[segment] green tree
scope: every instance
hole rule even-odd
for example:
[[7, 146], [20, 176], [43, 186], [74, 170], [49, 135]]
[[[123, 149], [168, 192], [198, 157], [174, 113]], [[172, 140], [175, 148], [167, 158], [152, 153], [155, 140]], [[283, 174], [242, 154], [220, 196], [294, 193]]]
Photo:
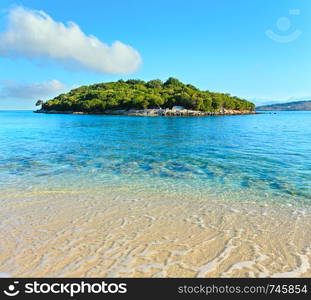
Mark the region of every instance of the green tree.
[[44, 103], [44, 101], [40, 100], [38, 100], [35, 104], [35, 106], [42, 106]]
[[49, 110], [97, 112], [101, 112], [107, 109], [129, 109], [133, 108], [137, 109], [162, 107], [163, 108], [171, 108], [175, 105], [181, 105], [188, 109], [192, 109], [204, 111], [218, 111], [222, 109], [254, 110], [255, 106], [253, 103], [224, 93], [215, 93], [208, 91], [202, 91], [190, 84], [184, 84], [176, 78], [171, 77], [163, 83], [161, 80], [157, 79], [146, 82], [136, 79], [130, 79], [126, 81], [121, 80], [114, 82], [99, 83], [88, 86], [82, 86], [72, 90], [66, 94], [61, 94], [54, 98], [45, 102], [38, 100], [36, 104], [41, 105], [43, 109]]

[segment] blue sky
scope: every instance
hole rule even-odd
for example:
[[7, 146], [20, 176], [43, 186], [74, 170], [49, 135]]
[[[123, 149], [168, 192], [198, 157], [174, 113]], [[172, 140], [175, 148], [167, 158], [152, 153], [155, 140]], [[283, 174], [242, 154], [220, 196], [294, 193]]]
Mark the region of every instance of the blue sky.
[[[76, 86], [120, 79], [135, 78], [146, 80], [157, 78], [164, 80], [172, 76], [205, 90], [225, 92], [251, 100], [258, 104], [290, 100], [311, 99], [311, 0], [235, 0], [155, 1], [121, 0], [117, 1], [95, 0], [86, 1], [78, 0], [57, 1], [48, 0], [44, 1], [32, 0], [17, 1], [1, 0], [0, 9], [0, 109], [33, 109], [35, 100], [39, 97], [45, 99]], [[14, 18], [15, 28], [8, 26], [8, 15], [21, 6], [30, 14], [39, 9], [49, 15], [54, 25], [71, 21], [79, 26], [83, 35], [75, 47], [80, 49], [62, 49], [60, 34], [55, 34], [55, 44], [52, 30], [50, 40], [31, 46], [37, 28], [30, 27], [33, 32], [28, 32], [20, 23], [18, 17]], [[100, 42], [111, 46], [116, 40], [121, 42], [122, 53], [118, 50], [109, 56], [106, 52], [100, 53], [101, 46], [93, 54], [90, 35], [95, 36]], [[9, 30], [14, 31], [15, 40], [10, 42], [2, 38]], [[114, 66], [107, 66], [112, 58]], [[60, 60], [60, 52], [66, 55]], [[77, 47], [82, 40], [85, 45]]]

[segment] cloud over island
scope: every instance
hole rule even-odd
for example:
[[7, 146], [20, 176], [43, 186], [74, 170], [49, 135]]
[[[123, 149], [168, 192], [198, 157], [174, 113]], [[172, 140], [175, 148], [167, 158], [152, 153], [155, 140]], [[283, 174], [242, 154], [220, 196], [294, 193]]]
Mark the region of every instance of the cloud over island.
[[127, 74], [135, 71], [141, 63], [141, 58], [138, 52], [134, 48], [119, 41], [115, 41], [110, 47], [94, 36], [85, 34], [76, 23], [72, 22], [63, 23], [55, 21], [47, 14], [43, 11], [35, 10], [30, 10], [19, 6], [9, 10], [7, 28], [4, 32], [0, 33], [0, 56], [13, 57], [24, 57], [32, 59], [37, 59], [48, 58], [58, 62], [67, 68], [72, 69], [88, 70], [102, 73], [115, 74]]
[[57, 80], [45, 81], [46, 82], [23, 83], [19, 83], [14, 81], [10, 81], [6, 80], [7, 81], [0, 81], [0, 95], [1, 99], [33, 99], [38, 100], [36, 99], [42, 98], [49, 97], [62, 92], [69, 89], [64, 84]]

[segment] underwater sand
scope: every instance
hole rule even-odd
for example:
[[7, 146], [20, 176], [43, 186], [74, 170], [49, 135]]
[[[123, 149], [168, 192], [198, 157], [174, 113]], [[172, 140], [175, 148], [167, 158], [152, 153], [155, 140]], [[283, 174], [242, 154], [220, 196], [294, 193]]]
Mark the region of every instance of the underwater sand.
[[245, 203], [203, 198], [184, 199], [147, 193], [144, 197], [120, 192], [100, 192], [91, 190], [82, 192], [58, 191], [48, 191], [21, 193], [8, 192], [0, 196], [1, 207], [0, 216], [0, 277], [202, 277], [311, 277], [311, 249], [310, 240], [311, 232], [310, 211], [293, 208], [282, 208], [265, 204]]

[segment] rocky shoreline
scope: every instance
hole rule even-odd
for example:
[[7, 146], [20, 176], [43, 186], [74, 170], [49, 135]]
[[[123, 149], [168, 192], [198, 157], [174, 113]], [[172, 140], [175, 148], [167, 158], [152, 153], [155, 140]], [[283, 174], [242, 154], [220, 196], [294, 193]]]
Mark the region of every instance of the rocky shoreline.
[[137, 110], [133, 109], [127, 110], [107, 110], [103, 112], [87, 112], [65, 111], [47, 110], [42, 109], [34, 111], [35, 113], [58, 114], [64, 114], [87, 115], [115, 115], [138, 116], [214, 116], [237, 115], [241, 115], [258, 114], [258, 112], [246, 110], [228, 110], [224, 109], [214, 112], [209, 112], [199, 111], [184, 109], [180, 110], [166, 109], [147, 109]]

